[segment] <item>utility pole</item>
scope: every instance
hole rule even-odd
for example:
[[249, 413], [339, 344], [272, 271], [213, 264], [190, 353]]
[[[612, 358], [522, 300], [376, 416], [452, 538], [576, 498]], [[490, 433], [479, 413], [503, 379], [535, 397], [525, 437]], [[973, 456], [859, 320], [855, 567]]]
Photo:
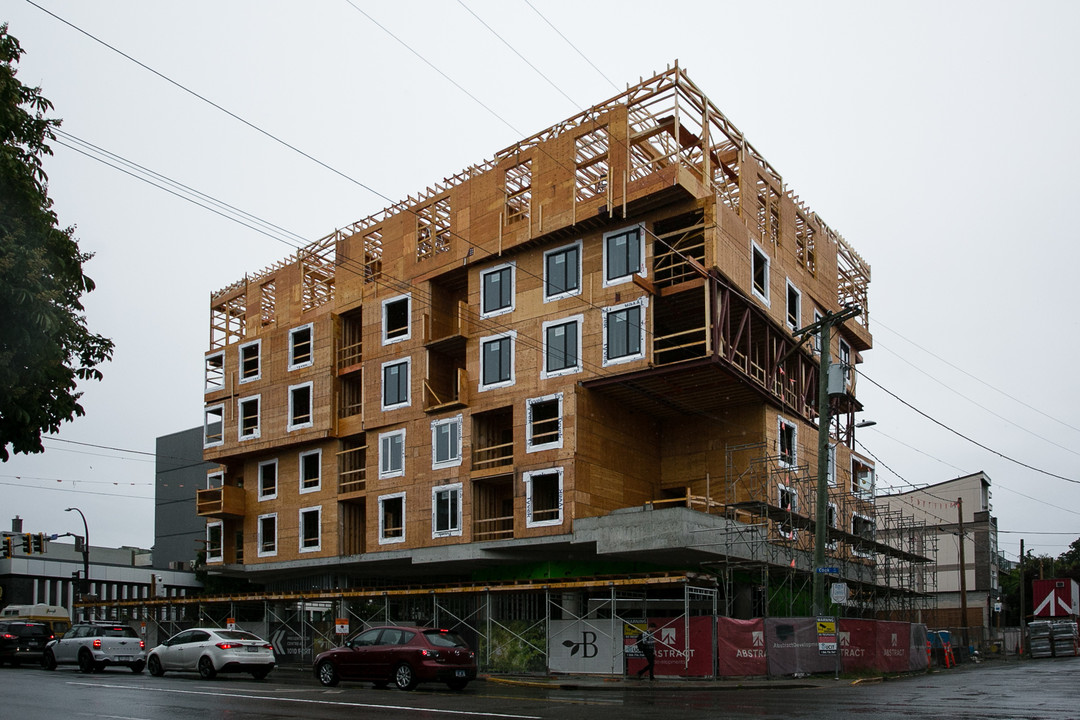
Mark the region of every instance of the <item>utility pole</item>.
[[964, 652], [966, 652], [969, 645], [967, 610], [967, 593], [965, 547], [964, 523], [963, 519], [962, 498], [958, 498], [957, 503], [959, 542], [960, 586], [960, 603], [962, 622], [961, 628]]
[[1026, 636], [1025, 599], [1026, 591], [1024, 569], [1025, 551], [1024, 540], [1020, 539], [1019, 585], [1019, 597], [1020, 619], [1021, 636], [1019, 646], [1019, 656], [1022, 660], [1024, 656], [1024, 648]]
[[827, 613], [828, 603], [824, 574], [818, 569], [825, 567], [828, 530], [828, 467], [831, 414], [828, 379], [831, 362], [831, 328], [860, 313], [861, 307], [849, 306], [837, 312], [830, 312], [818, 321], [795, 332], [807, 336], [817, 330], [820, 338], [820, 356], [818, 386], [818, 462], [817, 473], [813, 583], [813, 603], [815, 615], [822, 616]]

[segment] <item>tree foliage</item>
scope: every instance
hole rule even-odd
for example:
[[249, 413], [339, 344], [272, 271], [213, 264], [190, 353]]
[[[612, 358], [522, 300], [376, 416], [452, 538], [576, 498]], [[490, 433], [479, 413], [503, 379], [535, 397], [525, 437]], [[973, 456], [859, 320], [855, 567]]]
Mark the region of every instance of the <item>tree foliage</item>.
[[48, 180], [41, 160], [52, 153], [47, 141], [56, 140], [53, 130], [61, 121], [45, 116], [53, 107], [37, 88], [26, 87], [17, 78], [16, 65], [24, 52], [17, 39], [10, 35], [6, 24], [0, 25], [0, 461], [9, 459], [8, 445], [16, 453], [42, 453], [41, 432], [56, 432], [62, 423], [84, 414], [77, 386], [79, 380], [102, 379], [97, 366], [112, 357], [113, 341], [89, 331], [80, 298], [94, 289], [94, 282], [83, 273], [82, 266], [92, 255], [80, 251], [72, 227], [60, 229], [48, 192]]

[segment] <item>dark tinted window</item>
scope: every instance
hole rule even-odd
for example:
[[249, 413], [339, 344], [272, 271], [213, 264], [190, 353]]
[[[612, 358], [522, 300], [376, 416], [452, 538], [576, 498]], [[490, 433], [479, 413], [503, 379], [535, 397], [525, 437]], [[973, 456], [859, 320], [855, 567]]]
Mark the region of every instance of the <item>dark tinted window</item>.
[[438, 630], [428, 630], [423, 633], [431, 645], [438, 647], [467, 647], [467, 644], [455, 633]]
[[127, 626], [109, 626], [101, 628], [97, 634], [106, 637], [127, 637], [134, 638], [138, 637], [137, 633], [131, 628]]
[[22, 624], [16, 623], [11, 625], [10, 630], [13, 634], [23, 637], [46, 637], [52, 634], [45, 624], [29, 623]]

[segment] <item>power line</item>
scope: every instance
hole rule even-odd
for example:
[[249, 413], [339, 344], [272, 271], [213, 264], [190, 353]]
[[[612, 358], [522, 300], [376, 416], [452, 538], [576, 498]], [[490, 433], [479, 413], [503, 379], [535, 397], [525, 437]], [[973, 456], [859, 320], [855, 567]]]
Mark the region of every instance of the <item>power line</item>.
[[856, 370], [860, 375], [890, 396], [925, 418], [963, 439], [983, 449], [1008, 461], [1044, 475], [1075, 484], [1080, 484], [1080, 480], [1074, 479], [1047, 471], [1013, 458], [983, 444], [963, 434], [933, 417], [904, 400], [894, 393], [888, 390], [868, 376], [861, 370]]
[[549, 20], [528, 0], [524, 0], [525, 4], [527, 5], [561, 38], [588, 64], [609, 83], [617, 93], [621, 89], [605, 74], [575, 45]]
[[136, 496], [125, 493], [108, 493], [84, 490], [31, 485], [25, 485], [14, 483], [0, 481], [0, 485], [2, 485], [33, 490], [37, 490], [58, 491], [66, 493], [70, 493], [103, 496], [113, 498], [121, 498], [125, 499], [154, 501], [155, 497], [148, 497]]

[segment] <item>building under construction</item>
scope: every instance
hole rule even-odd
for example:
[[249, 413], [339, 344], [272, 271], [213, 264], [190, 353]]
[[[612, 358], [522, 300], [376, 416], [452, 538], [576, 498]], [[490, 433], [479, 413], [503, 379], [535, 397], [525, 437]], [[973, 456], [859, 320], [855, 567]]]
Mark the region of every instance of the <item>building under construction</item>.
[[[927, 550], [920, 529], [901, 513], [877, 514], [873, 462], [853, 449], [859, 401], [852, 369], [872, 346], [868, 307], [869, 265], [785, 184], [781, 175], [676, 65], [417, 194], [298, 250], [296, 254], [212, 294], [203, 431], [204, 457], [217, 465], [198, 494], [198, 514], [207, 518], [206, 563], [209, 572], [256, 581], [279, 603], [327, 603], [330, 614], [432, 621], [445, 597], [455, 617], [521, 621], [594, 615], [711, 614], [739, 617], [809, 614], [815, 533], [826, 533], [830, 579], [848, 583], [847, 615], [917, 618], [925, 602]], [[827, 528], [817, 525], [820, 336], [795, 332], [850, 307], [858, 314], [833, 330], [829, 350], [841, 372], [830, 389]]]

